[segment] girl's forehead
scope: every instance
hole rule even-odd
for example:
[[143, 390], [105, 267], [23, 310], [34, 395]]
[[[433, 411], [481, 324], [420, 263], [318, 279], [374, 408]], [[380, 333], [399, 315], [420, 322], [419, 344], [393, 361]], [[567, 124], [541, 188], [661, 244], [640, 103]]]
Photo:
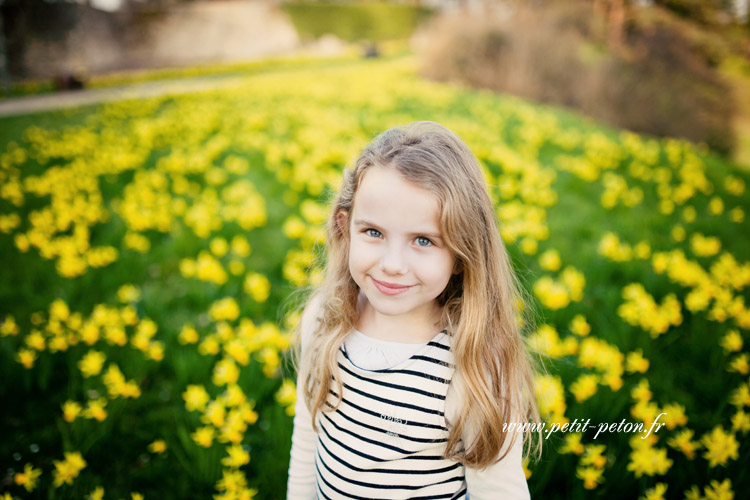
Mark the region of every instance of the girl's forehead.
[[423, 226], [427, 229], [434, 231], [439, 229], [440, 209], [439, 200], [434, 193], [403, 177], [395, 168], [375, 166], [366, 171], [354, 196], [353, 218], [355, 223], [361, 219], [373, 223], [389, 223], [399, 227]]

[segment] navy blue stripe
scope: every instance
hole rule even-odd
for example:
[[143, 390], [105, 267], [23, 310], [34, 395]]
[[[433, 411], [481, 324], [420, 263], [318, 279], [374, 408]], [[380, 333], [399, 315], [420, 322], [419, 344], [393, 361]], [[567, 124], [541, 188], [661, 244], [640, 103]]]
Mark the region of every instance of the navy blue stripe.
[[419, 406], [383, 398], [369, 394], [363, 391], [343, 383], [343, 387], [353, 392], [374, 400], [384, 403], [409, 409], [411, 409], [425, 413], [444, 417], [444, 413], [438, 410], [430, 409]]
[[[336, 413], [344, 418], [357, 425], [380, 433], [387, 434], [388, 432], [387, 430], [370, 425], [359, 421], [347, 415], [340, 409]], [[397, 437], [411, 441], [415, 442], [424, 443], [438, 443], [447, 442], [447, 438], [443, 439], [438, 439], [420, 438], [402, 434], [397, 434]], [[406, 424], [406, 421], [403, 422]]]
[[[317, 476], [316, 479], [316, 487], [317, 491], [316, 500], [318, 499], [318, 496], [322, 496], [325, 500], [333, 500], [324, 493], [323, 493], [319, 482]], [[316, 470], [318, 471], [318, 476], [320, 475], [317, 463], [315, 463]], [[319, 453], [317, 457], [320, 457]]]
[[[328, 432], [324, 425], [319, 426], [325, 434], [330, 440], [349, 452], [364, 458], [377, 462], [386, 462], [386, 460], [366, 454], [357, 450], [346, 445], [342, 442], [332, 437]], [[319, 442], [323, 443], [322, 441], [319, 437]]]
[[441, 400], [445, 400], [445, 396], [415, 388], [401, 385], [384, 382], [373, 378], [368, 378], [353, 372], [340, 363], [338, 363], [338, 366], [347, 373], [358, 379], [376, 384], [382, 386], [410, 392]]
[[[383, 459], [370, 455], [366, 454], [348, 446], [331, 436], [323, 424], [320, 427], [329, 439], [346, 450], [354, 454], [364, 458], [378, 462], [387, 462], [388, 460]], [[407, 455], [402, 459], [423, 460], [443, 460], [445, 457], [432, 455], [424, 456]]]
[[[380, 418], [380, 414], [376, 412], [358, 405], [350, 401], [343, 397], [342, 402], [351, 407], [357, 410], [370, 415]], [[446, 427], [434, 424], [430, 424], [421, 422], [411, 421], [403, 421], [406, 425], [419, 427], [426, 428], [442, 430], [448, 430]], [[335, 391], [331, 390], [328, 392], [337, 399], [339, 398], [338, 394]], [[326, 403], [331, 409], [333, 406], [327, 400]]]
[[442, 383], [447, 385], [451, 382], [443, 378], [428, 374], [424, 372], [419, 372], [411, 370], [393, 370], [389, 373], [400, 373], [417, 376], [423, 378], [434, 381]]
[[[381, 441], [376, 441], [376, 440], [367, 438], [353, 431], [340, 426], [327, 415], [323, 412], [322, 416], [332, 424], [335, 428], [352, 436], [356, 439], [378, 446], [407, 455], [412, 455], [419, 452], [419, 450], [413, 451], [405, 450], [392, 445], [386, 444]], [[448, 441], [444, 439], [443, 441]]]
[[[457, 494], [446, 493], [439, 495], [434, 495], [415, 497], [410, 497], [410, 500], [429, 500], [446, 498], [450, 498], [451, 500], [456, 498], [460, 498], [462, 494], [465, 495], [466, 493], [466, 489], [464, 486], [461, 491]], [[460, 479], [463, 481], [463, 477]]]
[[427, 345], [435, 347], [448, 351], [450, 351], [450, 346], [448, 345], [432, 341], [427, 344]]
[[[467, 491], [465, 486], [464, 488], [457, 493], [452, 498], [451, 496], [451, 500], [455, 500], [461, 498], [461, 497], [466, 495]], [[416, 499], [411, 499], [414, 500]]]
[[459, 476], [446, 479], [442, 481], [434, 483], [422, 485], [408, 485], [378, 484], [361, 481], [357, 481], [343, 476], [329, 467], [321, 457], [320, 461], [328, 472], [329, 472], [336, 477], [350, 484], [378, 490], [391, 490], [395, 489], [408, 490], [415, 490], [422, 489], [427, 487], [440, 485], [457, 481], [462, 481], [463, 477]]
[[322, 416], [329, 422], [338, 430], [347, 434], [351, 436], [356, 440], [362, 441], [406, 455], [412, 454], [417, 452], [406, 450], [379, 441], [367, 438], [356, 433], [350, 430], [344, 428], [340, 426], [336, 423], [326, 414], [322, 412]]
[[[440, 377], [423, 372], [405, 369], [401, 370], [383, 369], [379, 370], [366, 370], [373, 373], [385, 373], [394, 374], [399, 373], [411, 375], [426, 379], [435, 381], [440, 382], [447, 385], [450, 381]], [[348, 355], [346, 351], [342, 347], [341, 351], [344, 356], [352, 365], [356, 366]]]
[[[351, 495], [348, 494], [343, 491], [336, 488], [327, 481], [322, 475], [316, 461], [315, 465], [318, 476], [328, 487], [340, 495], [342, 495], [348, 498], [352, 498], [356, 500], [374, 500], [367, 497], [363, 497]], [[322, 491], [319, 485], [318, 487], [318, 492], [324, 496], [325, 496]]]
[[[331, 452], [325, 445], [321, 439], [318, 444], [335, 460], [347, 468], [357, 472], [364, 473], [368, 472], [375, 473], [402, 474], [407, 474], [411, 475], [416, 474], [434, 474], [448, 472], [462, 466], [461, 463], [457, 462], [450, 466], [438, 469], [425, 470], [411, 469], [406, 470], [400, 469], [364, 469], [352, 466]], [[318, 456], [322, 462], [324, 460], [318, 451]]]
[[452, 364], [446, 361], [441, 360], [425, 356], [418, 355], [414, 355], [411, 359], [425, 361], [449, 368], [453, 368]]

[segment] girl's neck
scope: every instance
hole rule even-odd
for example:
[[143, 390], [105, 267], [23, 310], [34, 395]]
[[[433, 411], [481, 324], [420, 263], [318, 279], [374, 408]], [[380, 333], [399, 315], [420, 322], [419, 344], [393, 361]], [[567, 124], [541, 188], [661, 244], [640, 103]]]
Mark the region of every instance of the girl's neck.
[[358, 331], [370, 337], [385, 341], [412, 344], [419, 344], [426, 343], [433, 339], [439, 330], [439, 322], [434, 319], [440, 317], [440, 312], [436, 305], [435, 310], [427, 317], [410, 317], [406, 318], [386, 316], [375, 312], [372, 307], [368, 307], [367, 299], [361, 294], [358, 306], [359, 317], [355, 326]]

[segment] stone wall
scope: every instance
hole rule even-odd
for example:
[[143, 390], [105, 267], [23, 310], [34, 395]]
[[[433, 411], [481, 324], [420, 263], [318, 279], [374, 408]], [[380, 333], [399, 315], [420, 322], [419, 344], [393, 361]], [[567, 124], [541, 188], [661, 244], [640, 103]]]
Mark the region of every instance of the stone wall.
[[70, 74], [83, 75], [129, 69], [183, 66], [203, 63], [241, 61], [287, 53], [299, 48], [300, 40], [291, 22], [273, 0], [223, 0], [219, 1], [180, 3], [161, 10], [107, 13], [79, 5], [71, 5], [76, 11], [74, 26], [61, 38], [55, 41], [36, 36], [26, 41], [22, 57], [23, 78], [40, 78]]

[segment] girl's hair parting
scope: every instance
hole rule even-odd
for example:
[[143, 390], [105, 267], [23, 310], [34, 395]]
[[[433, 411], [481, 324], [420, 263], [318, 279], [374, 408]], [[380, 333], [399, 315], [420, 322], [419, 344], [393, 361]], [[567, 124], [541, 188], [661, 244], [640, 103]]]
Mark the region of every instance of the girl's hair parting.
[[[465, 387], [460, 413], [450, 429], [445, 455], [479, 470], [504, 457], [518, 436], [517, 432], [503, 427], [504, 423], [539, 423], [539, 414], [534, 395], [532, 364], [521, 333], [521, 314], [524, 309], [520, 286], [499, 233], [493, 207], [478, 160], [464, 142], [453, 132], [434, 122], [421, 121], [387, 130], [379, 135], [360, 153], [352, 169], [345, 170], [341, 187], [333, 205], [327, 225], [327, 260], [324, 281], [310, 300], [317, 303], [317, 321], [302, 355], [300, 369], [305, 401], [312, 414], [314, 429], [318, 412], [334, 410], [326, 400], [334, 383], [343, 394], [337, 364], [338, 349], [357, 323], [358, 288], [348, 269], [349, 221], [357, 189], [369, 168], [376, 166], [395, 169], [407, 180], [433, 193], [439, 201], [441, 234], [447, 247], [456, 257], [459, 273], [455, 274], [437, 300], [442, 309], [441, 325], [452, 337], [451, 348], [455, 356], [457, 374], [461, 376]], [[526, 451], [540, 452], [541, 441], [532, 434], [532, 426], [525, 425]], [[467, 427], [475, 438], [470, 442], [462, 443], [462, 436]]]

